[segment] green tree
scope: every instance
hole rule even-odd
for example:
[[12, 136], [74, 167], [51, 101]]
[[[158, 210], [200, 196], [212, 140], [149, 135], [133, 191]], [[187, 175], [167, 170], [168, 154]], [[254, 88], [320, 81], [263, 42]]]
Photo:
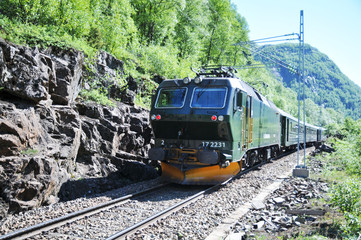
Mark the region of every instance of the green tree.
[[205, 53], [203, 59], [204, 64], [214, 63], [219, 64], [232, 64], [236, 65], [245, 60], [242, 56], [234, 57], [234, 53], [239, 53], [239, 47], [233, 45], [239, 42], [248, 40], [248, 29], [246, 21], [243, 19], [231, 5], [230, 1], [226, 0], [209, 0], [208, 3], [211, 14], [210, 15], [210, 22], [208, 26], [211, 35], [208, 38], [208, 42], [205, 47]]
[[207, 26], [209, 22], [209, 10], [207, 0], [186, 0], [186, 4], [184, 9], [178, 8], [178, 22], [175, 28], [175, 43], [178, 47], [179, 51], [179, 58], [186, 58], [190, 57], [198, 59], [201, 53], [204, 43], [204, 41], [210, 33], [209, 32]]
[[177, 17], [177, 13], [178, 9], [184, 9], [185, 5], [185, 0], [155, 0], [151, 1], [147, 0], [131, 0], [132, 6], [134, 7], [135, 11], [132, 16], [138, 28], [140, 36], [142, 42], [146, 43], [147, 45], [151, 44], [158, 45], [164, 45], [167, 39], [172, 39], [174, 32], [174, 28], [178, 21]]

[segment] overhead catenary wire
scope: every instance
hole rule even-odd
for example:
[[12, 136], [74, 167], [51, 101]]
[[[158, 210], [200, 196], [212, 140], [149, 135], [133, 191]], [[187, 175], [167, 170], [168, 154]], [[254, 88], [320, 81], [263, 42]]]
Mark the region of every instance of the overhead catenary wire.
[[258, 48], [257, 51], [253, 49], [243, 45], [243, 47], [254, 53], [259, 55], [268, 60], [274, 63], [291, 71], [292, 72], [297, 72], [296, 68], [293, 66], [285, 62], [280, 59], [273, 56], [268, 56], [265, 54], [264, 54], [262, 50]]
[[280, 42], [287, 41], [298, 40], [298, 38], [290, 38], [286, 39], [281, 39], [277, 40], [263, 41], [255, 42], [259, 44], [265, 43]]
[[265, 40], [278, 38], [292, 36], [298, 35], [297, 36], [299, 35], [296, 33], [289, 33], [291, 34], [287, 34], [276, 36], [269, 37], [253, 40], [250, 42], [256, 42]]

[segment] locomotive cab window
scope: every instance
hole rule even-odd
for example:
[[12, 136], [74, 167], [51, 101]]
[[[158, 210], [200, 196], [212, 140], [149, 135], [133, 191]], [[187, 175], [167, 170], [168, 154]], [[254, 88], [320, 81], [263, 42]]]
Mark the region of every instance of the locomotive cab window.
[[194, 108], [224, 108], [226, 101], [227, 92], [227, 88], [198, 88], [198, 87], [194, 89], [191, 102], [191, 107]]
[[253, 118], [253, 103], [252, 98], [251, 96], [247, 96], [247, 104], [246, 102], [249, 114], [249, 117], [252, 118]]
[[236, 94], [234, 100], [234, 111], [242, 111], [242, 94], [241, 90], [237, 89], [236, 92]]
[[158, 95], [158, 97], [155, 106], [157, 108], [182, 108], [184, 105], [185, 99], [187, 92], [188, 88], [175, 88], [173, 89], [161, 89]]

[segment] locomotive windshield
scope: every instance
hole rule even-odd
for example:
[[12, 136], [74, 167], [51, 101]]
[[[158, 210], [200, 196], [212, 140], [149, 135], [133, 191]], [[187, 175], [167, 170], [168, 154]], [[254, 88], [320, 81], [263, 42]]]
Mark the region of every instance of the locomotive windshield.
[[182, 108], [184, 104], [187, 91], [187, 88], [175, 88], [173, 89], [161, 89], [158, 95], [157, 101], [155, 106], [157, 107], [155, 108]]
[[194, 108], [223, 108], [225, 105], [227, 92], [227, 88], [195, 88], [193, 92], [193, 94], [191, 102], [191, 107]]

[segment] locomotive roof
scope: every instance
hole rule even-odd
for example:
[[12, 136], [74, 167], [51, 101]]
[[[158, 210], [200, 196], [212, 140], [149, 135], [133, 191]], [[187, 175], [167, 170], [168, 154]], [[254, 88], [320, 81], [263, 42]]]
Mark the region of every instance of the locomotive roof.
[[277, 111], [279, 110], [273, 102], [268, 99], [259, 92], [254, 88], [245, 82], [239, 79], [238, 79], [240, 82], [243, 88], [248, 94], [249, 95], [256, 99], [257, 99], [262, 102], [266, 105], [273, 109]]

